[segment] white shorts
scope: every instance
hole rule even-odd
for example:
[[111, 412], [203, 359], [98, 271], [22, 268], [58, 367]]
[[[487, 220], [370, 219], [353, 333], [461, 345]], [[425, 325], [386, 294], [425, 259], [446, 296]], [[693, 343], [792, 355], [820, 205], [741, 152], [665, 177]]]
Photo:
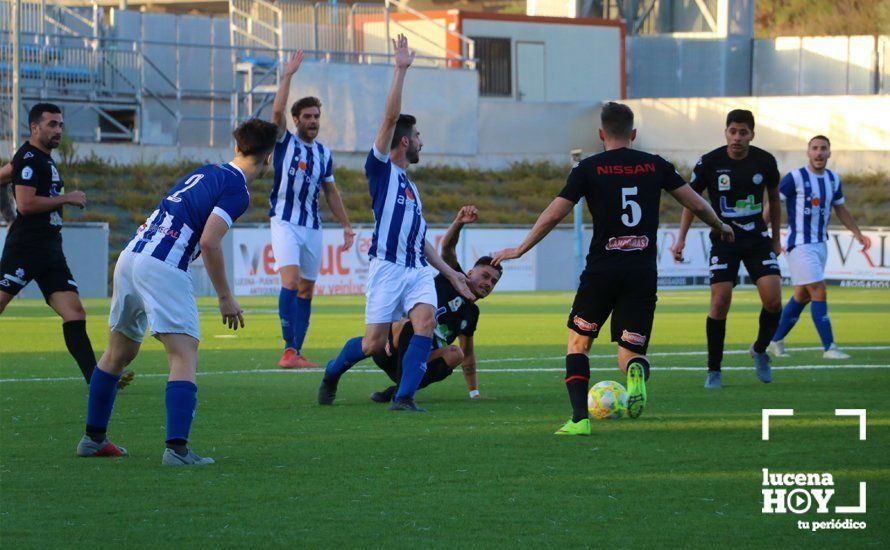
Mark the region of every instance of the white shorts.
[[820, 243], [812, 243], [795, 246], [787, 255], [792, 284], [796, 286], [814, 283], [824, 280], [824, 272], [827, 260], [827, 243], [822, 242]]
[[321, 267], [322, 249], [322, 230], [301, 226], [272, 217], [270, 224], [271, 228], [271, 242], [274, 256], [278, 268], [294, 265], [299, 266], [301, 278], [313, 281], [317, 279]]
[[372, 257], [370, 264], [366, 294], [366, 324], [389, 323], [402, 319], [416, 304], [429, 304], [435, 308], [437, 301], [433, 269], [428, 267], [410, 268]]
[[122, 334], [133, 341], [142, 342], [147, 329], [150, 325], [152, 335], [163, 334], [186, 334], [200, 341], [199, 317], [190, 273], [179, 269], [165, 262], [156, 259], [147, 254], [140, 254], [124, 251], [120, 256], [115, 267], [109, 324], [111, 330]]

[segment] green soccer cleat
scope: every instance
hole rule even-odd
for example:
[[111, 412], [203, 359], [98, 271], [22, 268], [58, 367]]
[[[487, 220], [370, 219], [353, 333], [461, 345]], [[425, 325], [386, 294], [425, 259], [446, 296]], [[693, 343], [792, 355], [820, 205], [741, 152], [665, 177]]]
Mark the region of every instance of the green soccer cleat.
[[646, 404], [647, 398], [645, 383], [645, 373], [642, 365], [631, 361], [627, 369], [627, 409], [629, 418], [637, 418], [641, 415]]
[[576, 422], [574, 422], [570, 419], [559, 429], [555, 432], [555, 435], [572, 435], [587, 436], [591, 435], [591, 427], [589, 417]]

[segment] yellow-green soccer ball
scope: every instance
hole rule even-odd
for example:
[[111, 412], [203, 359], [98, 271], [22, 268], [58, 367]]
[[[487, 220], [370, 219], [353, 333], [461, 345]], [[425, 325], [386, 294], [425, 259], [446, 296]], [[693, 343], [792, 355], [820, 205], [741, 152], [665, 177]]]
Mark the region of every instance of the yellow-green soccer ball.
[[602, 420], [609, 419], [618, 419], [622, 417], [626, 410], [627, 404], [627, 391], [623, 385], [614, 381], [602, 381], [593, 386], [589, 391], [588, 396], [588, 409], [592, 417]]

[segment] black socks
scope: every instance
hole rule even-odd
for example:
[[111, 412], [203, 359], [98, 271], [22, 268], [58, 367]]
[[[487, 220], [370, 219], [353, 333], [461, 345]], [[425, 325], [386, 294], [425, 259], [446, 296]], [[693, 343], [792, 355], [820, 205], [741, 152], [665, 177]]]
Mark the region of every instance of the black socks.
[[86, 320], [77, 320], [63, 323], [62, 327], [65, 342], [68, 350], [77, 363], [87, 383], [89, 383], [91, 378], [92, 373], [97, 364], [94, 352], [89, 338], [86, 331]]
[[[717, 320], [707, 316], [706, 327], [708, 354], [708, 371], [720, 371], [722, 362], [725, 340], [726, 320]], [[771, 333], [768, 338], [772, 336]]]
[[759, 354], [764, 353], [772, 338], [776, 333], [781, 316], [781, 310], [776, 312], [770, 312], [765, 309], [761, 309], [759, 320], [759, 327], [757, 339], [753, 345], [754, 351]]
[[565, 381], [573, 411], [573, 422], [578, 422], [589, 417], [587, 403], [587, 395], [589, 388], [589, 379], [590, 375], [589, 358], [584, 354], [570, 354], [566, 356], [566, 376]]

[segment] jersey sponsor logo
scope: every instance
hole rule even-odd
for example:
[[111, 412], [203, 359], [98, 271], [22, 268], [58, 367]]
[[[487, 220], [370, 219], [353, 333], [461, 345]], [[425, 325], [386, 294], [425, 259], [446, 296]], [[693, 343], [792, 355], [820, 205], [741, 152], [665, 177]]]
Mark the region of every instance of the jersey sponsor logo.
[[23, 160], [26, 160], [34, 157], [34, 154], [32, 152], [28, 152], [23, 156]]
[[812, 205], [815, 206], [819, 206], [821, 202], [819, 197], [813, 197], [812, 200]]
[[452, 312], [457, 312], [463, 304], [463, 297], [457, 297], [447, 303], [449, 308]]
[[623, 330], [621, 340], [630, 344], [640, 346], [644, 346], [647, 339], [647, 335], [642, 335], [638, 333], [627, 331], [629, 330]]
[[722, 174], [717, 177], [718, 187], [718, 191], [726, 191], [730, 190], [731, 186], [731, 180], [729, 174]]
[[597, 323], [589, 322], [577, 315], [575, 315], [572, 321], [574, 325], [583, 331], [587, 331], [592, 332], [596, 331], [598, 327]]
[[740, 199], [735, 202], [734, 206], [729, 206], [726, 196], [720, 196], [720, 204], [721, 214], [727, 218], [733, 218], [749, 216], [762, 213], [762, 204], [756, 203], [754, 194], [750, 194], [744, 199]]
[[405, 193], [407, 200], [414, 202], [415, 200], [414, 194], [409, 186], [405, 186]]
[[644, 164], [626, 165], [609, 165], [597, 166], [597, 175], [633, 175], [651, 173], [656, 173], [656, 167], [654, 163], [642, 163]]
[[21, 179], [26, 181], [30, 180], [33, 176], [34, 173], [32, 168], [27, 166], [22, 169], [21, 174]]
[[53, 182], [57, 182], [61, 180], [59, 173], [56, 168], [54, 164], [50, 164], [52, 175], [52, 180]]
[[610, 250], [633, 251], [642, 250], [648, 247], [649, 241], [648, 236], [632, 236], [610, 237], [608, 242], [605, 247], [606, 250]]
[[763, 181], [763, 175], [759, 173], [756, 173], [752, 178], [752, 182], [756, 185], [760, 185]]

